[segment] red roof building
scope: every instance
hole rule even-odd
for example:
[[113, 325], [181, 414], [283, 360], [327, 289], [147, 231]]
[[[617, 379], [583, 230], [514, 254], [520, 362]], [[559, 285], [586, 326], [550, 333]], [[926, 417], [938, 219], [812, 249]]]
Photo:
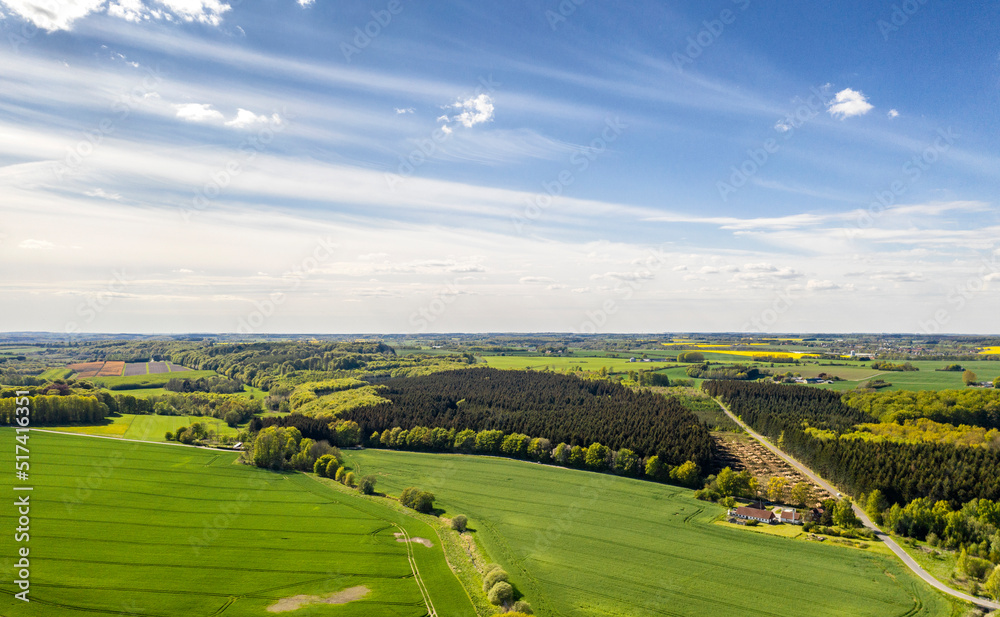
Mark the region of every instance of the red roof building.
[[777, 523], [777, 519], [772, 511], [764, 509], [753, 508], [746, 506], [742, 506], [729, 511], [731, 515], [741, 519], [750, 520], [754, 520], [769, 524]]

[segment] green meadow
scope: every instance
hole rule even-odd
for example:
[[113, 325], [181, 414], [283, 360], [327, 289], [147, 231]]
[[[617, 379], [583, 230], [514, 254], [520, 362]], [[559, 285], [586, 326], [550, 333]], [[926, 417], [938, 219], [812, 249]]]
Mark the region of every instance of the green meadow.
[[545, 617], [758, 615], [763, 616], [813, 615], [862, 617], [949, 616], [954, 611], [950, 601], [911, 575], [900, 562], [878, 551], [866, 551], [750, 532], [712, 523], [725, 511], [720, 506], [695, 500], [690, 490], [625, 478], [497, 458], [371, 450], [348, 452], [348, 460], [363, 474], [377, 474], [380, 489], [395, 495], [409, 485], [433, 492], [446, 515], [467, 514], [475, 538], [490, 560], [502, 564], [537, 615]]
[[[29, 443], [31, 455], [30, 604], [15, 599], [13, 542], [5, 539], [0, 557], [0, 613], [6, 617], [63, 617], [75, 615], [135, 615], [162, 617], [222, 615], [236, 617], [272, 615], [359, 617], [422, 617], [429, 612], [422, 588], [430, 590], [430, 602], [442, 617], [474, 615], [470, 601], [446, 562], [435, 533], [428, 525], [350, 493], [337, 492], [300, 473], [277, 473], [235, 464], [235, 453], [32, 431]], [[346, 589], [354, 600], [343, 604], [309, 603], [287, 613], [268, 612], [268, 607], [297, 596], [339, 600]], [[9, 470], [13, 465], [14, 430], [0, 428], [0, 458]], [[0, 509], [4, 538], [12, 538], [17, 519], [11, 500]], [[393, 534], [403, 529], [411, 536], [433, 539], [434, 547], [397, 542]], [[0, 490], [11, 496], [12, 473], [4, 473]]]
[[118, 416], [108, 418], [109, 422], [101, 425], [46, 427], [46, 430], [62, 432], [150, 441], [165, 442], [165, 435], [168, 431], [174, 433], [180, 428], [199, 422], [205, 425], [211, 431], [223, 436], [236, 436], [239, 429], [228, 426], [223, 420], [207, 416], [174, 416], [122, 414]]
[[[905, 372], [876, 370], [871, 368], [871, 362], [858, 362], [847, 360], [836, 361], [837, 366], [823, 365], [831, 361], [815, 360], [822, 364], [775, 364], [751, 362], [749, 357], [701, 349], [689, 349], [702, 353], [707, 361], [715, 363], [742, 363], [768, 369], [775, 373], [793, 372], [807, 378], [826, 373], [841, 377], [843, 381], [816, 386], [841, 391], [852, 390], [872, 378], [880, 378], [892, 384], [887, 390], [932, 390], [965, 388], [961, 372], [948, 372], [936, 370], [954, 362], [947, 361], [910, 361], [919, 371]], [[564, 371], [580, 368], [586, 371], [598, 371], [604, 366], [612, 373], [624, 374], [630, 371], [655, 371], [664, 373], [672, 379], [689, 379], [685, 372], [687, 365], [677, 366], [673, 363], [628, 361], [633, 356], [640, 360], [644, 351], [620, 352], [618, 358], [594, 356], [510, 355], [505, 356], [485, 355], [481, 361], [491, 367], [503, 369], [522, 369]], [[959, 363], [976, 373], [980, 381], [991, 381], [1000, 374], [1000, 361], [970, 361]], [[650, 352], [649, 357], [659, 357], [664, 352]], [[699, 386], [702, 380], [694, 379], [694, 386]], [[803, 358], [801, 362], [811, 362], [810, 358]], [[762, 349], [760, 353], [766, 354], [768, 350]], [[902, 364], [903, 360], [891, 362]]]

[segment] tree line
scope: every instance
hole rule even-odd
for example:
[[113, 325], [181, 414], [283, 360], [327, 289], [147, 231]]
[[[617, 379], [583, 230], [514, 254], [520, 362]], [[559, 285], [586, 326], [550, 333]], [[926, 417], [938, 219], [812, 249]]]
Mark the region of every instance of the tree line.
[[344, 411], [343, 417], [357, 422], [365, 434], [397, 427], [406, 430], [418, 427], [481, 431], [492, 430], [507, 434], [524, 434], [585, 448], [598, 441], [614, 450], [628, 449], [643, 457], [656, 456], [666, 464], [679, 465], [689, 460], [704, 467], [712, 457], [712, 443], [708, 430], [695, 415], [674, 399], [650, 392], [635, 392], [617, 383], [604, 380], [584, 380], [574, 376], [551, 373], [477, 368], [388, 381], [378, 394], [389, 401]]
[[691, 487], [698, 486], [702, 469], [691, 460], [673, 466], [656, 455], [643, 457], [629, 449], [614, 450], [598, 442], [594, 442], [585, 447], [563, 443], [555, 445], [548, 439], [517, 433], [506, 434], [502, 431], [486, 429], [478, 432], [471, 429], [458, 430], [451, 428], [417, 426], [406, 430], [398, 426], [380, 432], [373, 432], [367, 441], [369, 446], [400, 450], [464, 453], [507, 457], [595, 471], [608, 471], [621, 475], [671, 482]]

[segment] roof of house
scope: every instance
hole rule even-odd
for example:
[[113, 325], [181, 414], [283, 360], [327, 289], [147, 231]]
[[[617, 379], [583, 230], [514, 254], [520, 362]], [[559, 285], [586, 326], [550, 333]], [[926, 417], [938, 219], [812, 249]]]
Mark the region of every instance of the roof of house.
[[739, 516], [754, 518], [770, 519], [774, 518], [774, 514], [772, 511], [764, 509], [760, 509], [744, 506], [736, 508], [735, 514]]
[[781, 512], [780, 518], [784, 520], [798, 520], [802, 518], [801, 514], [792, 510], [786, 510]]

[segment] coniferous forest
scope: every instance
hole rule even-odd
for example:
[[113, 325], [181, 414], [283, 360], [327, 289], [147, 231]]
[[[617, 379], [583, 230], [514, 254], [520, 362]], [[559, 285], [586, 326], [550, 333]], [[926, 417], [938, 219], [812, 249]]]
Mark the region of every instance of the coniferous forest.
[[480, 430], [499, 430], [505, 433], [519, 433], [585, 447], [596, 441], [615, 450], [627, 448], [642, 456], [656, 455], [664, 462], [677, 465], [690, 460], [704, 467], [711, 458], [712, 444], [708, 429], [675, 399], [647, 392], [634, 392], [617, 383], [603, 380], [585, 380], [572, 376], [541, 372], [478, 368], [445, 372], [419, 377], [390, 380], [379, 394], [390, 402], [357, 408], [345, 413], [343, 418], [358, 422], [364, 435], [398, 426], [407, 429], [417, 426]]
[[878, 488], [891, 502], [904, 504], [920, 497], [949, 501], [955, 508], [975, 498], [1000, 499], [1000, 452], [982, 448], [972, 448], [948, 444], [881, 442], [839, 438], [840, 434], [852, 430], [851, 425], [875, 421], [870, 415], [843, 404], [838, 393], [803, 386], [725, 381], [703, 383], [706, 392], [723, 400], [731, 410], [753, 428], [773, 440], [780, 440], [783, 449], [834, 483], [855, 494], [868, 493]]

